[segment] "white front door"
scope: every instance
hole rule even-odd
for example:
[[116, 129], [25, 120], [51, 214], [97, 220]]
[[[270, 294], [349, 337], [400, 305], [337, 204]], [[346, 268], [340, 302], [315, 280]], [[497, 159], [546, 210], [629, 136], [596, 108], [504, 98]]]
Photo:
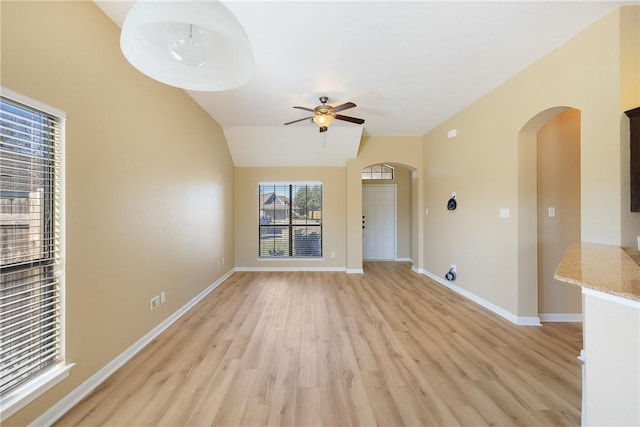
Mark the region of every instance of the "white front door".
[[363, 260], [395, 260], [396, 256], [396, 185], [363, 185], [362, 190], [363, 197], [362, 206]]

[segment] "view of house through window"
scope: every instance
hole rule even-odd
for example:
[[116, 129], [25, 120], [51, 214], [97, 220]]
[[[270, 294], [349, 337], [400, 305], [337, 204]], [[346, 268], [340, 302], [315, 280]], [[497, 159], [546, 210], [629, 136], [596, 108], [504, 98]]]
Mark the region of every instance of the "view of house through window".
[[394, 168], [391, 166], [383, 164], [377, 164], [379, 165], [374, 165], [364, 168], [361, 173], [362, 180], [393, 180]]
[[60, 288], [60, 182], [59, 163], [63, 119], [4, 97], [0, 98], [0, 374], [0, 399], [4, 399], [10, 393], [61, 359]]
[[259, 183], [259, 257], [322, 257], [322, 183]]

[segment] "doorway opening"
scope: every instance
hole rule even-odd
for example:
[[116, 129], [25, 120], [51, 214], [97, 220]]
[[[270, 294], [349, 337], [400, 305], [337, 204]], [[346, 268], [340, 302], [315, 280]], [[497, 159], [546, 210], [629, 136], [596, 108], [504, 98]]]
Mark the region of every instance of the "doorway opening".
[[414, 192], [414, 183], [415, 179], [413, 170], [398, 164], [386, 163], [380, 163], [364, 167], [361, 172], [362, 186], [362, 261], [382, 260], [387, 261], [413, 261], [414, 245], [413, 231], [415, 219], [415, 209], [416, 198]]
[[544, 321], [579, 321], [581, 317], [581, 298], [579, 288], [557, 281], [552, 277], [567, 246], [581, 240], [580, 173], [580, 111], [569, 107], [557, 107], [543, 111], [530, 120], [519, 135], [518, 159], [519, 173], [518, 273], [519, 279], [518, 291], [519, 315], [535, 316]]

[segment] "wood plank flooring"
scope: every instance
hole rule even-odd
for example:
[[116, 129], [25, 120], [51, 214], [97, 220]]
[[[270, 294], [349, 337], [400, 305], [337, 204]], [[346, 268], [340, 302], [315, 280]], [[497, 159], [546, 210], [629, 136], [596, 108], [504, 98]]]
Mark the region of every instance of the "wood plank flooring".
[[580, 425], [581, 367], [576, 358], [582, 346], [581, 324], [545, 324], [541, 327], [517, 327], [423, 276], [412, 272], [408, 263], [365, 263], [363, 275], [327, 272], [236, 273], [57, 422], [58, 426], [171, 426], [352, 425], [357, 426], [444, 425], [448, 426], [515, 425], [541, 426]]

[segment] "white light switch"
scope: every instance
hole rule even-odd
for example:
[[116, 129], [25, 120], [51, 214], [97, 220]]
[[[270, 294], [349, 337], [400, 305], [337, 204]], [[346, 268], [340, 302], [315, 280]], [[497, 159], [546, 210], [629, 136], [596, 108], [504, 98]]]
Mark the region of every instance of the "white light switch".
[[510, 216], [510, 210], [507, 208], [503, 208], [499, 209], [499, 217], [502, 218], [509, 218]]
[[450, 139], [455, 138], [457, 135], [457, 130], [455, 129], [450, 129], [447, 134], [449, 140]]
[[429, 213], [429, 209], [427, 208], [425, 208], [425, 215], [427, 215], [428, 217]]
[[555, 217], [556, 215], [555, 207], [549, 207], [548, 210], [548, 217], [551, 218]]

